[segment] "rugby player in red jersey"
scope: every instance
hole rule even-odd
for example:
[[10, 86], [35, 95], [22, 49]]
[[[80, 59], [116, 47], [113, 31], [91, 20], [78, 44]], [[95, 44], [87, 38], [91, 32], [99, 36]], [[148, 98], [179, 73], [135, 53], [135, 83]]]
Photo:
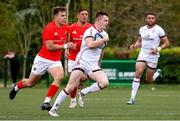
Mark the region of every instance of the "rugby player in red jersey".
[[12, 101], [14, 99], [18, 91], [23, 88], [30, 87], [34, 86], [39, 79], [40, 81], [41, 76], [45, 74], [47, 71], [53, 77], [53, 81], [49, 87], [47, 94], [43, 103], [41, 107], [42, 110], [50, 110], [51, 106], [49, 102], [53, 97], [56, 93], [60, 85], [62, 80], [64, 77], [64, 72], [62, 64], [60, 60], [61, 60], [62, 53], [63, 49], [70, 48], [74, 48], [75, 50], [76, 45], [71, 42], [67, 43], [66, 43], [68, 36], [69, 29], [69, 25], [66, 24], [66, 9], [63, 7], [56, 6], [58, 7], [53, 8], [53, 20], [44, 27], [42, 35], [42, 46], [35, 58], [32, 67], [31, 72], [28, 79], [23, 79], [16, 84], [12, 89], [10, 92], [9, 97]]

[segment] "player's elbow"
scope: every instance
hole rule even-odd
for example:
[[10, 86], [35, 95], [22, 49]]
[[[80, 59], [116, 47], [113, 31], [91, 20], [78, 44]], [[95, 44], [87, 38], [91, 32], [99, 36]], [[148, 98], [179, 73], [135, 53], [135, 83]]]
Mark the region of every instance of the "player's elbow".
[[166, 42], [166, 47], [169, 47], [169, 41]]

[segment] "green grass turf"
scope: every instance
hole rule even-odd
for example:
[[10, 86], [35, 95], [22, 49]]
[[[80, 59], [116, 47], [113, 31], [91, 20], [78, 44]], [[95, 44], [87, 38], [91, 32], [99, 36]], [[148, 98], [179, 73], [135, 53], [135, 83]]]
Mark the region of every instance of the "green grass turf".
[[[89, 94], [85, 96], [85, 108], [80, 108], [78, 107], [74, 109], [69, 109], [68, 107], [69, 101], [69, 97], [59, 109], [58, 112], [61, 115], [58, 117], [50, 117], [47, 111], [41, 111], [40, 106], [44, 99], [44, 97], [47, 91], [47, 88], [39, 88], [35, 87], [19, 91], [17, 96], [14, 101], [8, 99], [10, 88], [0, 88], [0, 120], [60, 120], [180, 120], [180, 85], [169, 85], [171, 86], [163, 85], [155, 85], [155, 91], [151, 91], [152, 85], [142, 85], [137, 96], [136, 103], [135, 105], [127, 105], [126, 102], [129, 99], [131, 87], [130, 86], [118, 87], [110, 87], [102, 91], [94, 93]], [[53, 104], [55, 97], [51, 103]]]

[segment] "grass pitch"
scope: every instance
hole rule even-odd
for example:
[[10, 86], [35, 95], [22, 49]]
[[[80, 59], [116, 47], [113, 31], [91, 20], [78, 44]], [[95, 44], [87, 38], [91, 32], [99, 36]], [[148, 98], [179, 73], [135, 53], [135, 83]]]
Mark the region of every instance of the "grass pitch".
[[[0, 88], [0, 120], [180, 120], [180, 85], [169, 85], [171, 86], [163, 85], [154, 85], [155, 89], [156, 90], [152, 90], [152, 85], [142, 85], [137, 96], [136, 103], [135, 105], [127, 105], [126, 103], [130, 96], [131, 86], [121, 87], [110, 87], [102, 91], [94, 93], [89, 94], [85, 96], [85, 108], [80, 108], [78, 107], [74, 109], [68, 109], [69, 102], [69, 98], [65, 101], [63, 105], [59, 108], [58, 113], [61, 115], [58, 117], [50, 117], [47, 111], [41, 111], [40, 106], [44, 99], [44, 97], [47, 91], [47, 88], [39, 88], [35, 87], [28, 89], [24, 89], [18, 92], [17, 97], [13, 101], [8, 99], [10, 88]], [[50, 103], [53, 104], [53, 103], [55, 99]]]

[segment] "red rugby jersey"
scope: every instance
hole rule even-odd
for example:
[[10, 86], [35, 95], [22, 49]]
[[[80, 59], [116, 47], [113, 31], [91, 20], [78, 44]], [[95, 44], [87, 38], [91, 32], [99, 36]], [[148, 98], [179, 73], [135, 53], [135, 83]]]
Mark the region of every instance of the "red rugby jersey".
[[69, 54], [69, 59], [71, 60], [75, 60], [77, 55], [80, 50], [81, 45], [82, 41], [83, 33], [84, 35], [85, 30], [92, 26], [90, 23], [87, 23], [83, 26], [79, 26], [77, 22], [75, 23], [73, 23], [70, 27], [70, 32], [69, 30], [70, 36], [70, 41], [76, 44], [76, 50], [70, 49]]
[[63, 45], [67, 40], [67, 35], [69, 31], [69, 26], [66, 24], [60, 27], [57, 26], [54, 21], [53, 21], [46, 25], [46, 26], [43, 31], [42, 36], [42, 46], [38, 54], [40, 56], [47, 59], [51, 60], [56, 61], [60, 60], [62, 56], [62, 51], [64, 50], [60, 49], [55, 51], [51, 51], [47, 50], [46, 46], [45, 45], [45, 41], [49, 40], [53, 41], [54, 44]]

